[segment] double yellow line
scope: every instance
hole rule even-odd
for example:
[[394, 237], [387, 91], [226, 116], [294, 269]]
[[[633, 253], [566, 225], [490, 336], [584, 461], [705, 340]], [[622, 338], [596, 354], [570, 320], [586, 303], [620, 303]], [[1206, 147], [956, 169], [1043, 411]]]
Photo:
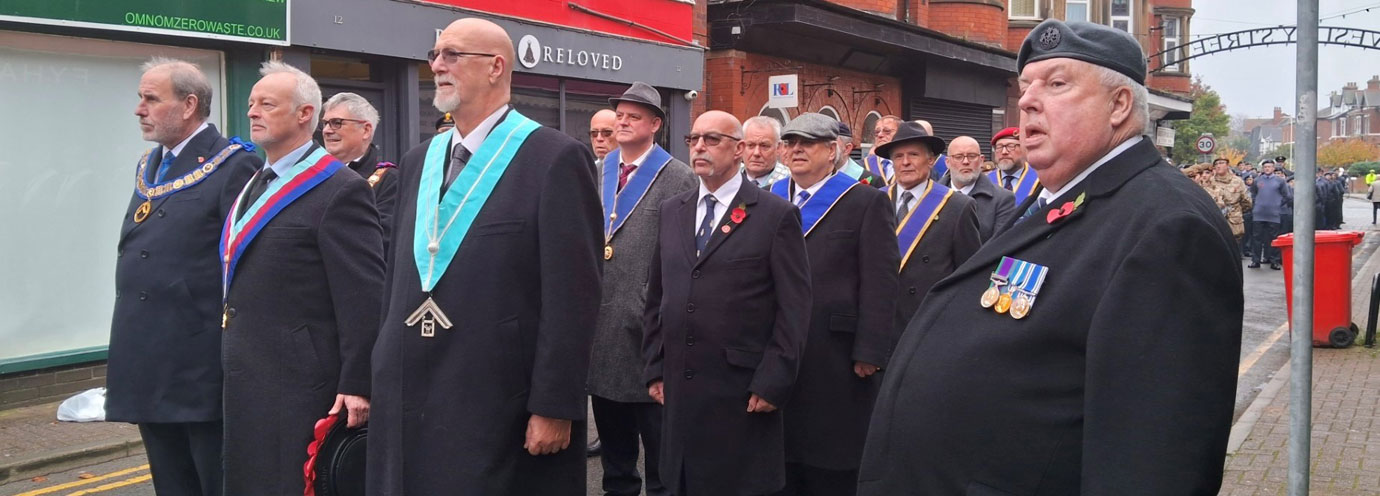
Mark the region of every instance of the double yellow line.
[[150, 465], [144, 465], [122, 470], [82, 480], [57, 485], [22, 493], [15, 496], [36, 496], [54, 493], [68, 489], [84, 486], [105, 480], [112, 479], [141, 472], [146, 472], [140, 475], [69, 493], [66, 496], [78, 496], [98, 493], [145, 482], [151, 480], [152, 476], [148, 471]]

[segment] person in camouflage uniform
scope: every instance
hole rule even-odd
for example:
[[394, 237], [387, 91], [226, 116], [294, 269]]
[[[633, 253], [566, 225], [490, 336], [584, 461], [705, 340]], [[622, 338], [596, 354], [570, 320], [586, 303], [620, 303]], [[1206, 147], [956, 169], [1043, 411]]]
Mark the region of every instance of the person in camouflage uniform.
[[1245, 232], [1244, 212], [1249, 212], [1252, 207], [1252, 200], [1247, 188], [1242, 179], [1232, 173], [1228, 160], [1220, 158], [1213, 161], [1212, 171], [1205, 171], [1204, 175], [1210, 175], [1210, 182], [1209, 192], [1228, 220], [1232, 233], [1239, 241]]

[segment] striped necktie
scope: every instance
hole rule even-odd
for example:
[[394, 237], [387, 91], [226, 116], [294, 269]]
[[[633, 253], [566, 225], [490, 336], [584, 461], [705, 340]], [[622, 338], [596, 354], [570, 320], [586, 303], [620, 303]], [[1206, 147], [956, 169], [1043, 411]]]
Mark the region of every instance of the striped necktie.
[[1031, 205], [1015, 223], [1018, 223], [1033, 215], [1047, 205], [1046, 199], [1042, 197], [1037, 197], [1037, 201]]

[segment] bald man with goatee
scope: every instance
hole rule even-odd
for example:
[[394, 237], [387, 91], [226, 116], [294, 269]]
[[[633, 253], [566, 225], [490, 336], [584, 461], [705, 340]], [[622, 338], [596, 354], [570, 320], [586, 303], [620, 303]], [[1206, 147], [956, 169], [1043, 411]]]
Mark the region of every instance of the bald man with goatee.
[[454, 116], [455, 128], [413, 148], [401, 160], [399, 199], [384, 299], [384, 316], [374, 356], [375, 397], [369, 432], [368, 495], [585, 495], [585, 378], [600, 299], [601, 207], [590, 170], [594, 158], [585, 145], [554, 129], [543, 127], [510, 106], [514, 43], [503, 29], [489, 21], [470, 18], [454, 22], [439, 35], [428, 55], [436, 86], [435, 107]]

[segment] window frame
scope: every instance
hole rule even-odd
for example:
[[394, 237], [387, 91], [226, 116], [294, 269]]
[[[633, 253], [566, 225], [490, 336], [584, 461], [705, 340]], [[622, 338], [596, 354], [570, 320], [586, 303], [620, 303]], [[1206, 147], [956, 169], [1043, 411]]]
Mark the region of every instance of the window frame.
[[[1170, 72], [1183, 72], [1183, 63], [1181, 51], [1183, 35], [1183, 17], [1175, 15], [1164, 15], [1161, 20], [1162, 48], [1164, 52], [1161, 56], [1161, 71]], [[1175, 27], [1175, 36], [1172, 37], [1168, 35], [1168, 30], [1165, 26], [1170, 25], [1171, 21]], [[1174, 58], [1173, 63], [1167, 63], [1166, 60], [1171, 54]], [[1170, 45], [1172, 39], [1173, 46]]]
[[1068, 4], [1076, 4], [1083, 5], [1085, 10], [1084, 9], [1085, 17], [1079, 21], [1085, 22], [1091, 22], [1092, 4], [1092, 0], [1066, 0], [1065, 3], [1064, 22], [1071, 22], [1068, 15]]
[[1030, 15], [1016, 15], [1013, 5], [1016, 0], [1008, 0], [1007, 5], [1008, 19], [1013, 20], [1041, 20], [1040, 14], [1041, 10], [1040, 8], [1041, 0], [1031, 0], [1032, 4], [1032, 11]]
[[1115, 29], [1115, 23], [1119, 20], [1124, 20], [1127, 24], [1126, 32], [1134, 36], [1136, 34], [1135, 27], [1135, 23], [1134, 19], [1136, 10], [1135, 0], [1126, 0], [1127, 4], [1127, 15], [1124, 16], [1112, 15], [1112, 3], [1116, 0], [1108, 0], [1107, 4], [1108, 20], [1108, 26]]

